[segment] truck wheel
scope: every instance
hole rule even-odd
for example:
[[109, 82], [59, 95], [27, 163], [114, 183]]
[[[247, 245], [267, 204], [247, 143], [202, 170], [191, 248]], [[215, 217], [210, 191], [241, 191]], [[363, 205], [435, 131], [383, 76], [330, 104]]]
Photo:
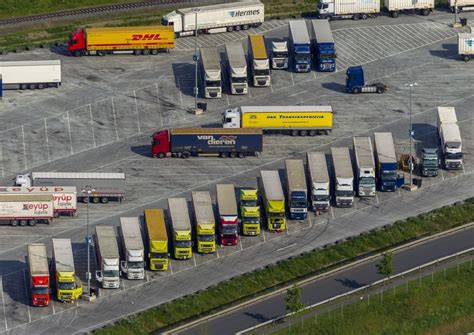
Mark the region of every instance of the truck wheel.
[[326, 17], [328, 21], [332, 21], [333, 19], [334, 18], [330, 15]]
[[159, 53], [158, 49], [152, 49], [151, 52], [152, 55], [157, 55]]
[[358, 20], [360, 18], [359, 15], [360, 14], [354, 14], [353, 16], [353, 20]]
[[469, 60], [471, 59], [470, 56], [466, 55], [465, 55], [464, 54], [463, 59], [465, 62], [471, 61]]
[[143, 49], [142, 52], [143, 55], [149, 55], [150, 53], [150, 49]]
[[92, 202], [96, 204], [99, 203], [100, 199], [97, 197], [93, 197], [92, 200]]
[[424, 16], [428, 16], [430, 12], [428, 9], [423, 9], [422, 12], [423, 17]]
[[308, 134], [310, 134], [308, 135], [312, 137], [316, 136], [317, 132], [314, 130], [310, 130]]
[[298, 131], [297, 130], [293, 130], [290, 132], [291, 136], [298, 136]]
[[20, 89], [22, 90], [26, 90], [28, 88], [27, 84], [20, 84]]
[[227, 158], [228, 157], [227, 153], [223, 152], [222, 152], [218, 155], [222, 158]]
[[306, 136], [308, 132], [305, 130], [301, 130], [299, 133], [300, 136]]
[[133, 53], [135, 55], [140, 55], [141, 54], [141, 50], [134, 50]]
[[393, 11], [392, 13], [391, 11], [391, 15], [393, 18], [397, 18], [399, 13], [397, 11]]
[[55, 218], [59, 218], [60, 216], [59, 212], [54, 212], [53, 217]]
[[105, 204], [109, 202], [109, 199], [107, 197], [103, 197], [99, 200], [101, 200], [101, 203]]
[[234, 27], [235, 31], [240, 31], [241, 30], [241, 26], [239, 25], [238, 25]]
[[83, 203], [87, 204], [89, 201], [88, 197], [84, 197], [83, 199]]
[[380, 94], [384, 93], [385, 89], [382, 87], [377, 87], [376, 92]]
[[231, 152], [229, 155], [230, 158], [236, 158], [237, 157], [237, 153], [235, 152]]
[[248, 30], [249, 29], [249, 25], [248, 24], [244, 24], [242, 27], [243, 30]]
[[40, 88], [40, 90], [45, 88], [45, 85], [43, 83], [39, 83], [37, 87], [39, 90]]
[[156, 156], [159, 158], [164, 158], [165, 156], [165, 154], [164, 153], [160, 153]]
[[37, 220], [32, 219], [34, 220], [29, 220], [28, 225], [31, 226], [35, 226], [37, 222], [35, 221]]
[[364, 15], [363, 13], [361, 17], [364, 21], [365, 20], [369, 17], [368, 16], [365, 12]]
[[186, 151], [182, 153], [181, 157], [185, 159], [190, 157], [190, 153]]
[[28, 89], [32, 90], [36, 89], [36, 84], [29, 84], [28, 87]]
[[107, 54], [103, 51], [99, 51], [101, 50], [97, 51], [97, 56], [102, 57], [103, 57]]
[[245, 154], [243, 152], [239, 152], [238, 155], [239, 158], [244, 158], [245, 156]]
[[18, 220], [11, 220], [10, 223], [11, 226], [18, 226], [19, 223]]
[[19, 223], [20, 226], [26, 226], [28, 222], [28, 220], [20, 220]]
[[74, 52], [72, 53], [74, 57], [81, 57], [82, 55], [82, 53], [78, 50], [74, 50], [76, 51], [72, 51]]
[[352, 91], [353, 94], [359, 94], [361, 91], [362, 90], [358, 87], [354, 87]]
[[228, 28], [227, 26], [227, 31], [230, 32], [234, 31], [234, 27], [233, 26], [229, 26]]

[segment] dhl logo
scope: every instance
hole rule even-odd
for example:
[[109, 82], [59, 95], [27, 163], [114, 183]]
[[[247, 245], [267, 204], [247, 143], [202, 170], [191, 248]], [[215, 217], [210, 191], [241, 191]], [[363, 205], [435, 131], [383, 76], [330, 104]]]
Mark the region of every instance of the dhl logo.
[[161, 40], [160, 34], [135, 34], [133, 35], [132, 36], [132, 40], [136, 41], [139, 40]]

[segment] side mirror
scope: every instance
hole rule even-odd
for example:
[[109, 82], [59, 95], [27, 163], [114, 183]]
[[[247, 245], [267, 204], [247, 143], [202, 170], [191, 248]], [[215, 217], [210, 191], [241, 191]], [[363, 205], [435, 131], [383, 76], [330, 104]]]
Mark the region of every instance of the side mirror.
[[121, 270], [125, 273], [127, 273], [126, 261], [121, 261], [120, 264]]
[[102, 272], [101, 270], [97, 270], [95, 274], [95, 277], [98, 282], [102, 282], [103, 281], [103, 277]]
[[151, 253], [148, 253], [148, 258], [151, 258]]
[[169, 258], [170, 256], [171, 258], [171, 254], [170, 253], [167, 254]]

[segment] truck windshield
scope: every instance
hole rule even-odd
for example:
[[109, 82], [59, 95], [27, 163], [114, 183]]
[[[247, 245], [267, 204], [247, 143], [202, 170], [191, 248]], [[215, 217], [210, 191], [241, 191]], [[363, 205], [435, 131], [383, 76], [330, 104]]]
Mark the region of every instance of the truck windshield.
[[331, 53], [322, 52], [319, 54], [319, 58], [322, 59], [331, 59], [336, 58], [336, 54], [335, 54], [331, 52]]
[[362, 177], [359, 179], [359, 183], [360, 185], [369, 186], [375, 185], [375, 178], [373, 177]]
[[423, 165], [426, 166], [436, 166], [434, 167], [438, 166], [438, 160], [436, 159], [426, 159], [424, 160], [423, 161]]
[[236, 235], [237, 233], [237, 225], [223, 225], [221, 229], [221, 233], [225, 235]]
[[152, 252], [151, 254], [150, 252], [150, 257], [153, 258], [166, 259], [168, 257], [167, 253], [158, 253]]
[[286, 52], [273, 52], [272, 55], [273, 58], [288, 58], [288, 53]]
[[128, 262], [128, 268], [131, 269], [143, 269], [144, 267], [144, 262]]
[[304, 200], [293, 200], [295, 201], [291, 201], [290, 206], [292, 208], [307, 208], [307, 202]]
[[308, 53], [295, 53], [294, 57], [296, 61], [310, 61], [310, 54]]
[[77, 42], [77, 40], [76, 40], [71, 36], [68, 43], [70, 44], [68, 45], [75, 45]]
[[319, 2], [317, 6], [318, 9], [326, 9], [328, 8], [328, 4], [327, 4], [320, 2]]
[[119, 271], [117, 270], [104, 270], [103, 272], [103, 276], [106, 277], [119, 277]]
[[273, 218], [285, 218], [285, 213], [268, 213], [268, 215], [266, 216]]
[[270, 75], [270, 70], [268, 69], [261, 70], [259, 69], [254, 69], [254, 71], [253, 71], [255, 76], [266, 76]]
[[220, 80], [214, 81], [207, 80], [206, 83], [206, 87], [221, 87], [221, 82]]
[[446, 159], [461, 159], [463, 158], [463, 154], [461, 153], [446, 153]]
[[397, 177], [397, 175], [396, 171], [387, 171], [383, 173], [382, 177], [384, 180], [391, 181], [396, 181]]
[[330, 200], [330, 196], [328, 195], [313, 195], [313, 200], [316, 201], [328, 201]]
[[175, 247], [178, 248], [190, 248], [191, 246], [191, 241], [174, 241]]
[[247, 78], [245, 77], [235, 78], [237, 77], [232, 77], [232, 83], [245, 83], [247, 82]]
[[353, 196], [353, 192], [351, 191], [336, 191], [336, 196], [343, 197], [351, 197]]
[[164, 26], [168, 26], [168, 21], [166, 17], [162, 17], [162, 25]]
[[49, 294], [49, 288], [47, 287], [33, 287], [32, 290], [32, 295], [45, 295]]
[[255, 217], [244, 217], [243, 220], [244, 224], [258, 224], [259, 222], [259, 218]]
[[205, 235], [198, 235], [198, 240], [201, 241], [207, 242], [211, 242], [215, 240], [215, 235], [207, 234]]
[[72, 290], [76, 287], [74, 282], [70, 282], [66, 283], [63, 282], [59, 282], [58, 285], [58, 289], [61, 290]]
[[259, 206], [259, 201], [257, 200], [242, 200], [241, 205], [243, 206], [250, 207], [254, 207]]

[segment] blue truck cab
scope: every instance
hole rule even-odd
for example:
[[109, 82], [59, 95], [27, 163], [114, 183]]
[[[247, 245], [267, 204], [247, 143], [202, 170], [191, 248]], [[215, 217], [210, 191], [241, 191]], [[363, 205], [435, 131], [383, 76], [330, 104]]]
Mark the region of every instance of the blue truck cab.
[[290, 50], [293, 59], [293, 63], [295, 72], [309, 72], [311, 69], [311, 42], [305, 20], [289, 20], [289, 28]]
[[355, 94], [362, 93], [383, 93], [387, 90], [387, 86], [385, 84], [381, 83], [366, 84], [364, 74], [363, 68], [359, 65], [360, 66], [353, 66], [348, 68], [346, 72], [346, 92]]
[[316, 19], [312, 21], [313, 47], [313, 51], [315, 62], [315, 67], [318, 71], [323, 72], [334, 72], [336, 69], [336, 59], [337, 57], [335, 44], [330, 26], [328, 20], [324, 19]]
[[398, 170], [398, 162], [396, 156], [394, 143], [392, 133], [390, 132], [374, 132], [375, 153], [376, 151], [377, 177], [379, 190], [385, 192], [394, 192], [404, 184], [404, 179], [403, 175], [398, 175], [397, 168]]

